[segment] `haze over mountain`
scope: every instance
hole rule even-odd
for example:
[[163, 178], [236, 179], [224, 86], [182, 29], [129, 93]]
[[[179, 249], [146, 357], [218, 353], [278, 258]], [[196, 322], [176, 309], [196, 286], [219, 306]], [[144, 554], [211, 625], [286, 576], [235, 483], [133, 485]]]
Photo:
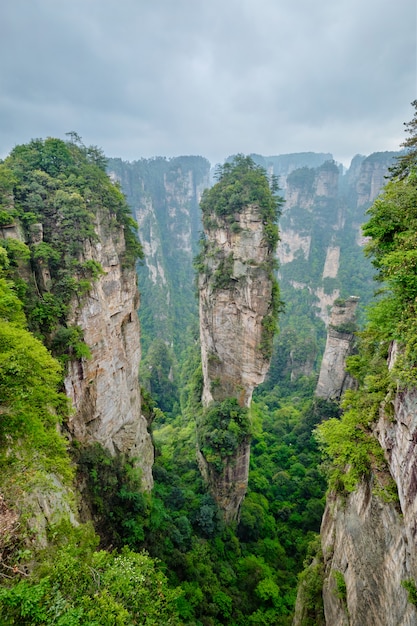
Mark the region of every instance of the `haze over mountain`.
[[0, 157], [4, 157], [13, 146], [37, 137], [56, 136], [64, 138], [66, 132], [74, 130], [89, 144], [99, 145], [107, 155], [131, 160], [158, 155], [202, 154], [215, 164], [230, 154], [253, 152], [268, 155], [332, 149], [335, 159], [347, 164], [354, 155], [397, 149], [402, 140], [402, 122], [410, 117], [409, 105], [416, 93], [416, 10], [414, 0], [402, 0], [399, 9], [388, 0], [351, 0], [311, 2], [284, 0], [231, 0], [227, 2], [195, 0], [162, 0], [153, 3], [130, 0], [76, 0], [70, 2], [3, 0], [0, 9], [0, 51], [3, 61], [0, 74]]

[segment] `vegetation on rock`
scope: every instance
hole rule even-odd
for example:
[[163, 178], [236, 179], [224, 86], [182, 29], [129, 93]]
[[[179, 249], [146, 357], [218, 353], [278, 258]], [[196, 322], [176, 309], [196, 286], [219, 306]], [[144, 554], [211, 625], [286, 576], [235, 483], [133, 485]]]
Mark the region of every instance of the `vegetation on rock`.
[[[368, 322], [364, 331], [359, 334], [359, 354], [349, 358], [348, 366], [350, 373], [359, 381], [359, 390], [345, 393], [343, 402], [344, 412], [341, 420], [330, 420], [319, 427], [319, 438], [330, 459], [330, 486], [337, 489], [352, 491], [360, 480], [373, 470], [377, 470], [377, 476], [389, 476], [383, 452], [372, 432], [372, 426], [379, 417], [382, 404], [389, 416], [390, 399], [399, 387], [415, 386], [417, 382], [417, 325], [416, 321], [417, 275], [416, 233], [417, 229], [417, 153], [410, 150], [406, 158], [400, 157], [397, 166], [392, 169], [391, 178], [368, 212], [370, 218], [363, 228], [364, 234], [370, 239], [365, 249], [377, 270], [376, 278], [381, 284], [377, 299], [368, 310]], [[380, 495], [388, 499], [396, 499], [396, 490], [392, 480], [384, 480], [380, 487]], [[397, 342], [399, 353], [392, 368], [388, 368], [388, 352], [393, 342]], [[416, 135], [405, 143], [409, 146], [415, 145]], [[415, 133], [417, 125], [410, 123], [409, 128]]]
[[[29, 144], [17, 146], [0, 166], [0, 203], [3, 213], [9, 216], [2, 221], [21, 229], [25, 244], [15, 238], [6, 238], [3, 243], [9, 255], [8, 277], [14, 279], [20, 289], [19, 294], [24, 303], [29, 326], [50, 348], [59, 348], [57, 354], [77, 357], [89, 354], [82, 347], [82, 336], [78, 329], [67, 329], [67, 318], [71, 301], [82, 299], [103, 271], [96, 261], [83, 258], [86, 243], [96, 244], [97, 240], [96, 226], [99, 219], [109, 232], [111, 227], [124, 241], [124, 263], [131, 268], [142, 254], [131, 212], [120, 189], [110, 181], [105, 171], [106, 158], [97, 147], [86, 147], [79, 141], [65, 141], [49, 138], [45, 140], [32, 140]], [[28, 263], [25, 280], [23, 285], [21, 266]]]

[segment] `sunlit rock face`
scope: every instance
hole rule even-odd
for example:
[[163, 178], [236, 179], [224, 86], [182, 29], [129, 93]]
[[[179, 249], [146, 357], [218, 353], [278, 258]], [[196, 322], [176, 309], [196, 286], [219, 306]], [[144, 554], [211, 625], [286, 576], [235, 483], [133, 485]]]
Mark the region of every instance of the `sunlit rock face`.
[[319, 378], [316, 389], [316, 396], [329, 400], [338, 400], [345, 390], [354, 386], [354, 382], [352, 378], [346, 371], [346, 359], [352, 352], [354, 344], [355, 313], [358, 302], [358, 298], [353, 296], [345, 301], [333, 305], [328, 329], [326, 345], [321, 365]]
[[[249, 408], [254, 388], [262, 382], [269, 368], [270, 354], [261, 347], [265, 339], [263, 321], [272, 311], [272, 291], [273, 285], [268, 267], [272, 252], [264, 237], [263, 224], [256, 203], [247, 206], [238, 214], [233, 229], [224, 219], [211, 215], [212, 227], [206, 231], [207, 239], [207, 249], [205, 254], [206, 268], [199, 276], [200, 330], [203, 377], [204, 382], [202, 400], [205, 407], [230, 397], [236, 398], [240, 406]], [[200, 468], [217, 502], [224, 513], [227, 522], [235, 519], [247, 488], [250, 448], [249, 438], [226, 460], [222, 475], [215, 473], [200, 450], [198, 456]]]
[[122, 258], [125, 248], [123, 231], [115, 226], [110, 233], [107, 224], [101, 223], [101, 217], [99, 212], [96, 223], [98, 243], [85, 242], [82, 260], [92, 259], [100, 263], [104, 272], [81, 301], [73, 303], [69, 323], [78, 325], [82, 328], [85, 342], [90, 349], [91, 357], [70, 362], [65, 380], [66, 393], [72, 400], [75, 410], [69, 421], [69, 430], [79, 441], [87, 443], [99, 442], [113, 454], [122, 453], [132, 457], [142, 472], [142, 482], [144, 489], [150, 489], [153, 484], [152, 474], [153, 448], [145, 417], [141, 413], [141, 401], [138, 375], [140, 356], [140, 331], [137, 313], [139, 298], [135, 269], [123, 268]]

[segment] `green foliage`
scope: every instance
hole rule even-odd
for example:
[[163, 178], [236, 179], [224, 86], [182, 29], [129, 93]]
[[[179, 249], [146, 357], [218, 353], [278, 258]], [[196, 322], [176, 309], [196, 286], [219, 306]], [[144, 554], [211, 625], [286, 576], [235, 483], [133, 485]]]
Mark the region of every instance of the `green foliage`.
[[26, 328], [26, 319], [23, 311], [23, 307], [22, 303], [17, 296], [13, 284], [7, 282], [4, 278], [0, 278], [0, 319], [9, 322], [15, 326], [21, 328]]
[[342, 602], [346, 607], [347, 599], [347, 591], [345, 579], [343, 573], [337, 570], [333, 570], [333, 576], [335, 581], [336, 589], [336, 595]]
[[217, 182], [213, 187], [204, 191], [200, 204], [203, 216], [203, 224], [209, 231], [212, 226], [213, 216], [228, 220], [235, 221], [234, 216], [239, 213], [250, 204], [254, 204], [258, 206], [264, 225], [265, 238], [271, 250], [274, 250], [278, 241], [278, 230], [276, 224], [283, 200], [277, 194], [277, 182], [275, 178], [269, 183], [265, 170], [254, 162], [249, 156], [237, 155], [232, 161], [218, 167], [216, 174]]
[[[87, 239], [93, 244], [97, 241], [97, 229], [99, 222], [112, 231], [115, 238], [124, 237], [125, 249], [123, 263], [130, 268], [142, 254], [134, 223], [125, 199], [119, 188], [111, 183], [103, 168], [105, 160], [101, 152], [95, 147], [86, 148], [82, 143], [66, 142], [52, 138], [44, 140], [36, 139], [25, 145], [17, 146], [0, 167], [0, 205], [13, 210], [12, 214], [23, 227], [26, 239], [30, 244], [29, 248], [16, 239], [8, 238], [3, 243], [9, 258], [8, 276], [16, 281], [19, 268], [31, 259], [33, 264], [33, 280], [18, 295], [23, 299], [30, 329], [42, 337], [52, 347], [54, 332], [65, 326], [68, 307], [72, 299], [83, 297], [103, 272], [100, 264], [93, 260], [81, 261]], [[70, 358], [81, 358], [77, 353], [84, 355], [83, 350], [73, 348], [70, 341], [70, 349], [66, 356]], [[46, 286], [41, 278], [45, 269], [50, 277]], [[62, 346], [61, 337], [55, 344]]]
[[288, 175], [287, 180], [287, 184], [298, 188], [302, 188], [303, 191], [312, 192], [314, 183], [316, 178], [316, 173], [315, 169], [306, 167], [302, 167], [294, 170]]
[[176, 386], [173, 381], [176, 373], [176, 363], [172, 351], [162, 339], [156, 338], [150, 345], [146, 355], [141, 364], [141, 381], [155, 402], [162, 411], [169, 414], [178, 406], [178, 391]]
[[363, 478], [369, 477], [372, 470], [386, 471], [386, 464], [382, 450], [371, 431], [372, 422], [379, 416], [379, 407], [385, 395], [384, 383], [376, 376], [367, 378], [367, 389], [362, 391], [346, 391], [342, 405], [345, 410], [340, 419], [334, 418], [328, 420], [318, 427], [318, 440], [326, 457], [330, 462], [327, 467], [329, 474], [329, 487], [341, 491], [352, 492]]
[[248, 408], [240, 407], [236, 398], [227, 398], [223, 402], [214, 404], [204, 411], [197, 424], [197, 428], [199, 447], [207, 461], [220, 473], [222, 470], [225, 459], [233, 455], [241, 444], [250, 437], [251, 429]]
[[[352, 491], [361, 479], [370, 476], [373, 470], [376, 483], [374, 490], [381, 497], [389, 501], [396, 497], [393, 482], [387, 469], [382, 450], [372, 432], [372, 423], [378, 419], [382, 407], [388, 417], [392, 411], [389, 395], [401, 385], [415, 386], [417, 379], [417, 329], [415, 303], [417, 296], [417, 257], [415, 253], [417, 222], [417, 164], [414, 156], [414, 164], [409, 158], [405, 168], [393, 169], [398, 173], [387, 184], [368, 212], [371, 218], [363, 228], [364, 235], [371, 238], [365, 249], [377, 270], [377, 280], [384, 283], [379, 299], [369, 308], [367, 328], [359, 336], [359, 353], [349, 359], [348, 368], [360, 383], [359, 390], [345, 393], [343, 403], [344, 413], [341, 420], [331, 419], [318, 428], [318, 437], [330, 461], [328, 466], [330, 487], [344, 491]], [[387, 364], [388, 348], [393, 341], [398, 342], [400, 355], [389, 372]]]
[[169, 588], [165, 577], [156, 564], [146, 553], [136, 553], [126, 548], [121, 553], [100, 551], [96, 552], [88, 546], [76, 542], [75, 538], [69, 537], [68, 542], [47, 555], [42, 567], [13, 586], [0, 588], [0, 615], [4, 626], [15, 624], [34, 626], [38, 624], [54, 624], [61, 626], [105, 626], [143, 624], [151, 626], [181, 623], [177, 615], [176, 603], [181, 594], [179, 590]]
[[309, 559], [305, 563], [305, 568], [299, 576], [299, 591], [302, 608], [302, 616], [298, 616], [301, 626], [325, 626], [325, 622], [323, 601], [324, 566], [319, 537], [309, 545], [310, 552]]
[[213, 278], [213, 289], [229, 289], [231, 286], [233, 278], [233, 270], [234, 262], [233, 253], [231, 253], [227, 256], [221, 258], [216, 270], [214, 271]]
[[[417, 214], [415, 209], [417, 198], [417, 171], [412, 169], [406, 178], [391, 180], [385, 188], [384, 192], [377, 200], [370, 211], [370, 220], [364, 228], [364, 233], [372, 238], [367, 247], [367, 253], [373, 257], [373, 262], [378, 271], [378, 280], [385, 282], [381, 297], [371, 310], [371, 323], [375, 332], [385, 341], [396, 340], [401, 348], [401, 354], [392, 373], [393, 377], [403, 384], [415, 384], [417, 380], [415, 366], [417, 362], [417, 334], [415, 302], [417, 295], [417, 284], [415, 278], [417, 267], [417, 259], [415, 253], [416, 237], [415, 233]], [[379, 328], [372, 322], [377, 319]]]
[[411, 169], [416, 166], [417, 158], [417, 100], [414, 100], [411, 104], [414, 108], [414, 118], [409, 122], [405, 123], [406, 130], [410, 135], [401, 145], [406, 149], [404, 154], [399, 157], [394, 165], [390, 169], [392, 177], [404, 178], [409, 174]]
[[351, 334], [355, 333], [358, 329], [357, 324], [354, 322], [347, 322], [336, 325], [331, 325], [330, 323], [329, 328], [330, 328], [340, 333], [345, 334]]
[[60, 366], [41, 343], [26, 330], [8, 322], [0, 321], [0, 404], [2, 408], [2, 418], [0, 424], [0, 463], [4, 472], [7, 465], [7, 475], [15, 474], [21, 466], [25, 466], [25, 473], [14, 478], [25, 482], [27, 473], [40, 469], [57, 473], [68, 480], [73, 476], [66, 450], [65, 441], [56, 428], [57, 423], [66, 415], [68, 409], [66, 397], [56, 391], [61, 379]]
[[51, 348], [56, 357], [64, 364], [69, 360], [79, 359], [83, 358], [87, 359], [91, 358], [91, 353], [83, 338], [83, 330], [78, 326], [69, 326], [65, 327], [61, 326], [56, 331], [51, 346]]
[[415, 581], [412, 579], [407, 579], [409, 580], [405, 580], [401, 581], [401, 586], [407, 590], [408, 594], [408, 599], [410, 603], [417, 607], [417, 589]]
[[120, 455], [114, 457], [97, 443], [90, 446], [78, 446], [73, 449], [73, 454], [77, 464], [77, 471], [80, 478], [85, 484], [89, 502], [96, 521], [96, 527], [105, 545], [112, 545], [118, 547], [128, 544], [134, 547], [141, 546], [144, 539], [144, 527], [150, 504], [146, 495], [142, 491], [140, 472], [134, 468], [132, 461]]

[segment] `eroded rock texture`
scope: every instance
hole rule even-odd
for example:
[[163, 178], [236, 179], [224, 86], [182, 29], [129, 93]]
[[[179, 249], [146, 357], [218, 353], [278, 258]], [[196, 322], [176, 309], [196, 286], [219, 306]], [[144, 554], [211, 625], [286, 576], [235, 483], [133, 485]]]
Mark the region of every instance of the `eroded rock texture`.
[[207, 254], [207, 271], [200, 275], [199, 285], [200, 299], [200, 323], [204, 382], [203, 401], [205, 407], [214, 400], [220, 401], [229, 396], [237, 396], [241, 406], [249, 406], [254, 388], [264, 380], [269, 366], [269, 359], [261, 349], [263, 330], [262, 320], [271, 313], [272, 283], [266, 263], [272, 255], [264, 238], [262, 222], [257, 205], [250, 205], [236, 218], [241, 231], [233, 233], [228, 225], [219, 221], [219, 227], [209, 231], [209, 248]]
[[[214, 215], [210, 215], [211, 226], [205, 230], [207, 237], [205, 255], [206, 267], [199, 277], [200, 309], [200, 330], [204, 386], [202, 397], [204, 408], [230, 397], [237, 398], [240, 407], [249, 407], [254, 388], [264, 380], [270, 361], [270, 352], [265, 327], [265, 320], [272, 315], [272, 299], [273, 281], [271, 277], [270, 263], [272, 251], [266, 239], [259, 207], [251, 203], [236, 215], [233, 230], [227, 221]], [[225, 459], [221, 474], [208, 462], [200, 449], [198, 456], [201, 470], [218, 504], [224, 512], [226, 521], [235, 519], [247, 488], [250, 448], [250, 441], [248, 436], [238, 447], [234, 454]]]
[[66, 393], [72, 400], [75, 410], [69, 422], [69, 429], [79, 441], [87, 443], [98, 442], [113, 454], [123, 453], [135, 459], [142, 472], [142, 484], [145, 489], [150, 489], [153, 483], [152, 478], [153, 448], [145, 417], [141, 413], [141, 402], [138, 375], [140, 356], [140, 331], [137, 311], [139, 300], [135, 268], [123, 269], [122, 258], [125, 246], [122, 228], [115, 226], [110, 237], [107, 224], [102, 223], [99, 212], [96, 221], [97, 243], [86, 242], [83, 251], [84, 260], [92, 259], [100, 263], [104, 271], [81, 302], [74, 302], [69, 322], [82, 328], [85, 341], [91, 352], [91, 358], [70, 362], [65, 380]]
[[357, 297], [352, 296], [344, 302], [333, 304], [328, 330], [325, 350], [322, 361], [319, 378], [317, 385], [316, 392], [316, 396], [329, 400], [338, 400], [345, 390], [354, 386], [354, 382], [352, 378], [346, 371], [345, 367], [346, 363], [346, 359], [352, 352], [354, 344], [355, 314], [358, 301]]
[[[323, 592], [325, 618], [327, 626], [416, 626], [417, 616], [415, 607], [409, 603], [407, 591], [401, 585], [402, 581], [410, 579], [414, 572], [412, 555], [416, 545], [410, 542], [401, 514], [394, 504], [384, 502], [372, 493], [372, 480], [363, 484], [345, 499], [339, 496], [333, 496], [328, 499], [322, 523], [321, 533], [325, 572]], [[343, 576], [346, 592], [341, 594], [336, 581]]]
[[[403, 582], [414, 585], [417, 578], [417, 552], [416, 547], [417, 525], [417, 457], [416, 453], [417, 431], [417, 391], [413, 389], [399, 390], [381, 404], [379, 418], [372, 429], [381, 446], [387, 463], [386, 475], [372, 474], [351, 494], [344, 496], [332, 493], [328, 496], [321, 529], [324, 575], [323, 594], [325, 622], [328, 626], [417, 626], [417, 609], [410, 601]], [[379, 496], [381, 484], [386, 484], [386, 480], [394, 480], [398, 494], [398, 501], [389, 502]], [[293, 626], [300, 626], [306, 609], [299, 604]], [[390, 352], [388, 366], [392, 368], [399, 350], [393, 342]], [[344, 580], [345, 592], [341, 594], [337, 584], [337, 578]]]

